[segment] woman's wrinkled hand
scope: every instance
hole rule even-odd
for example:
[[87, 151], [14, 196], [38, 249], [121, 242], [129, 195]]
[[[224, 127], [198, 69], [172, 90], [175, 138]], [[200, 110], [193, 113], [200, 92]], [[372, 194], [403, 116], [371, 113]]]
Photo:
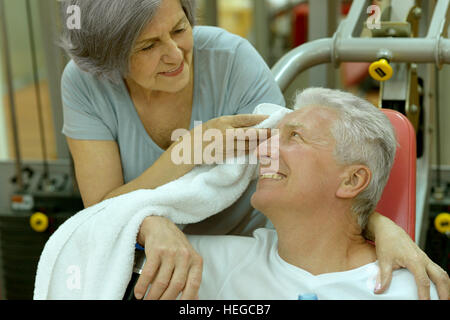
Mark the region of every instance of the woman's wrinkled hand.
[[[237, 156], [247, 154], [256, 150], [257, 146], [264, 141], [270, 138], [271, 134], [271, 130], [266, 128], [257, 129], [253, 127], [267, 119], [269, 116], [262, 115], [240, 114], [242, 115], [224, 116], [210, 120], [204, 124], [203, 130], [207, 134], [203, 137], [208, 137], [203, 141], [202, 152], [209, 145], [211, 140], [219, 136], [223, 138], [220, 144], [223, 148], [220, 150], [212, 150], [214, 154], [210, 155], [215, 159], [224, 160]], [[216, 151], [221, 154], [215, 154]]]
[[383, 218], [382, 228], [377, 228], [375, 237], [376, 243], [376, 251], [379, 263], [380, 272], [375, 289], [375, 294], [380, 294], [386, 291], [389, 286], [392, 279], [392, 272], [397, 269], [406, 268], [413, 274], [417, 285], [419, 299], [423, 300], [430, 299], [430, 280], [435, 284], [440, 300], [448, 300], [450, 295], [450, 280], [448, 274], [440, 267], [428, 258], [428, 256], [416, 245], [405, 231], [387, 218]]
[[165, 217], [152, 216], [145, 219], [140, 228], [138, 236], [138, 244], [145, 246], [146, 261], [135, 287], [134, 292], [137, 299], [154, 300], [175, 300], [182, 292], [181, 299], [191, 300], [198, 299], [198, 293], [202, 278], [202, 270], [203, 266], [202, 257], [196, 252], [187, 239], [184, 233], [172, 222]]
[[253, 128], [270, 117], [265, 115], [241, 114], [240, 115], [224, 116], [210, 120], [188, 131], [181, 129], [180, 131], [176, 130], [172, 136], [173, 143], [170, 148], [170, 159], [176, 164], [210, 165], [227, 163], [228, 159], [238, 158], [245, 155], [250, 155], [256, 151], [259, 144], [271, 138], [271, 129], [267, 128]]

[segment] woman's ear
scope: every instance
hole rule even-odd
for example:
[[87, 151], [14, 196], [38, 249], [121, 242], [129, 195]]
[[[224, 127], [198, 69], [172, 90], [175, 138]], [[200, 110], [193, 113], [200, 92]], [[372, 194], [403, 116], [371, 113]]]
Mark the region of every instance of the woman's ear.
[[372, 176], [370, 169], [366, 166], [362, 165], [352, 165], [347, 167], [341, 177], [342, 179], [338, 189], [336, 192], [336, 196], [339, 198], [348, 199], [354, 198], [360, 193], [367, 187], [371, 180]]

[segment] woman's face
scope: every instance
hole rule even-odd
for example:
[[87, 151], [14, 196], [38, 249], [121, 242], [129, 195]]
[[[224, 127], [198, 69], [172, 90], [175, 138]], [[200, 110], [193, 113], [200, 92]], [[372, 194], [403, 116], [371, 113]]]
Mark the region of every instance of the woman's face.
[[137, 40], [132, 53], [130, 64], [130, 71], [126, 80], [146, 90], [159, 91], [171, 93], [179, 92], [187, 86], [190, 80], [190, 76], [193, 71], [192, 61], [193, 53], [193, 40], [192, 27], [183, 10], [179, 0], [163, 0], [160, 8], [152, 20], [145, 28]]

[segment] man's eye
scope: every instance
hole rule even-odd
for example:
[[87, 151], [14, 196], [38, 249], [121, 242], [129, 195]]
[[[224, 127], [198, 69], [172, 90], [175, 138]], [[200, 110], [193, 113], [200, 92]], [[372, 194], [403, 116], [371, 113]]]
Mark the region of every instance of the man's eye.
[[303, 137], [300, 133], [294, 131], [290, 133], [290, 138], [296, 139], [298, 142], [298, 139], [301, 139], [299, 140], [303, 142], [305, 141]]

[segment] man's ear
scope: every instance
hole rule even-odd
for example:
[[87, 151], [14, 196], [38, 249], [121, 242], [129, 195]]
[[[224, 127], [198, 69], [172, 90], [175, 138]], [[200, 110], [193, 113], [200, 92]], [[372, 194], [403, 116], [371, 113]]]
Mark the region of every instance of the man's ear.
[[372, 176], [370, 169], [366, 166], [362, 165], [351, 165], [346, 168], [344, 172], [341, 176], [342, 179], [338, 189], [336, 192], [336, 196], [339, 198], [349, 199], [354, 198], [367, 187], [371, 180]]

